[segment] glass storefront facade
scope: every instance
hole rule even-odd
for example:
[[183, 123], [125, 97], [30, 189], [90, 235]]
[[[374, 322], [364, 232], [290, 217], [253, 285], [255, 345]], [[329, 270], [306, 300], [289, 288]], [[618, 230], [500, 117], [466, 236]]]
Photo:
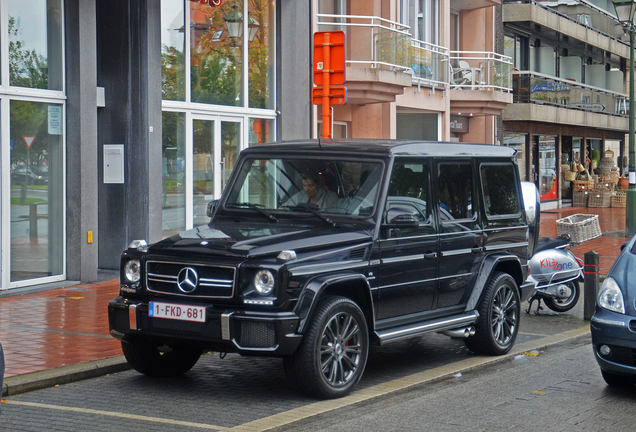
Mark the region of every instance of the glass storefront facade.
[[161, 0], [163, 123], [162, 150], [163, 236], [167, 237], [175, 233], [207, 222], [206, 209], [208, 202], [219, 197], [235, 165], [238, 154], [243, 148], [274, 140], [276, 126], [274, 72], [275, 1], [245, 0], [224, 1], [218, 7], [212, 2], [173, 0]]
[[0, 49], [8, 60], [0, 64], [0, 135], [1, 139], [0, 180], [0, 195], [2, 228], [0, 239], [2, 246], [1, 285], [2, 289], [65, 279], [65, 103], [64, 84], [63, 0], [36, 0], [25, 2], [16, 0], [7, 2], [0, 10], [0, 19], [6, 32], [0, 38]]

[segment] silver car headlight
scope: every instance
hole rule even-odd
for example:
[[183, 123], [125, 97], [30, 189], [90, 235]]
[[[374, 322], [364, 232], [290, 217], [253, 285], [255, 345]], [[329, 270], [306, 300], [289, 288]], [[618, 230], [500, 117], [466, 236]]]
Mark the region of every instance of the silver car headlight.
[[140, 261], [137, 259], [131, 259], [125, 263], [124, 268], [124, 275], [127, 281], [134, 283], [140, 281]]
[[624, 301], [622, 291], [614, 279], [608, 276], [604, 281], [601, 287], [597, 300], [598, 305], [605, 309], [623, 314], [625, 313]]
[[275, 284], [275, 280], [274, 276], [271, 271], [267, 270], [259, 270], [256, 274], [254, 278], [254, 286], [259, 294], [264, 295], [268, 295], [272, 293]]

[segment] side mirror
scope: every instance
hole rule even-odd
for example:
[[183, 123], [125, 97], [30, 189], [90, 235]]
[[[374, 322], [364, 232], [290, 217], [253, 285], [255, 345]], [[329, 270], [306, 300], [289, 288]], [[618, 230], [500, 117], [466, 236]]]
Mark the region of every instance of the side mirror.
[[387, 226], [392, 227], [415, 227], [419, 225], [419, 220], [416, 212], [408, 210], [401, 208], [392, 208], [386, 211], [386, 216]]
[[216, 211], [217, 205], [218, 207], [219, 200], [212, 200], [214, 201], [210, 201], [207, 206], [206, 215], [211, 218], [213, 217]]
[[536, 249], [539, 237], [540, 223], [540, 194], [535, 184], [527, 181], [522, 181], [521, 183], [522, 195], [526, 220], [529, 230], [529, 257], [531, 257]]

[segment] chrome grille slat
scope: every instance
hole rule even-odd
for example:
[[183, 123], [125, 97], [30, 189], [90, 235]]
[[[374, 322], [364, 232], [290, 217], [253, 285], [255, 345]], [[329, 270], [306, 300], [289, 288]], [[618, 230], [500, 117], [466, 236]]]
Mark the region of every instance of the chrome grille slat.
[[[234, 293], [234, 284], [236, 269], [230, 266], [217, 266], [179, 262], [149, 260], [146, 263], [146, 286], [148, 291], [183, 297], [214, 298], [231, 298]], [[179, 272], [186, 267], [194, 268], [199, 278], [198, 284], [195, 290], [190, 293], [185, 293], [180, 290], [177, 284]]]

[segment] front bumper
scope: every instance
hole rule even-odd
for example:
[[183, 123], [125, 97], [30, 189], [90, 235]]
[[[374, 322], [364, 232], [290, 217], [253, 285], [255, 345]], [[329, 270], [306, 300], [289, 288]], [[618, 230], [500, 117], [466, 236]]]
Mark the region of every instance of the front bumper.
[[122, 297], [118, 297], [108, 303], [110, 333], [115, 338], [125, 341], [141, 337], [162, 341], [166, 343], [195, 344], [205, 349], [223, 352], [235, 352], [247, 355], [263, 355], [281, 356], [293, 354], [303, 336], [296, 333], [299, 318], [291, 312], [275, 312], [220, 309], [210, 305], [206, 306], [206, 323], [149, 317], [148, 312], [148, 301], [127, 300]]
[[[601, 308], [597, 306], [594, 315], [591, 320], [591, 328], [592, 342], [595, 358], [602, 370], [613, 373], [632, 375], [636, 376], [636, 317], [609, 311]], [[600, 355], [599, 349], [602, 345], [606, 345], [611, 348], [611, 353], [607, 356]]]

